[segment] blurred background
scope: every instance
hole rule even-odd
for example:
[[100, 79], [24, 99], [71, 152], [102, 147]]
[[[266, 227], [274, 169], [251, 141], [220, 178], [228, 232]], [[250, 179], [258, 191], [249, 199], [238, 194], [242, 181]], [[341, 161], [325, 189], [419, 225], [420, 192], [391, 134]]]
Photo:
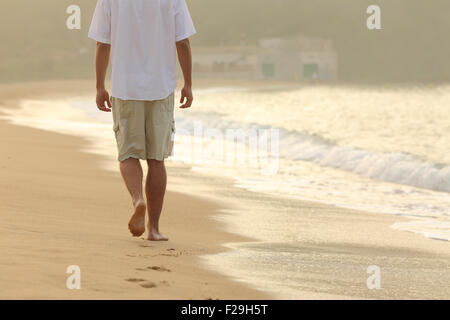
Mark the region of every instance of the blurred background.
[[[401, 82], [418, 83], [445, 82], [450, 80], [450, 45], [448, 37], [450, 4], [449, 0], [435, 0], [428, 2], [421, 0], [377, 0], [376, 4], [381, 7], [382, 30], [367, 30], [366, 23], [368, 5], [375, 4], [372, 0], [345, 1], [325, 0], [187, 0], [198, 32], [191, 40], [196, 54], [194, 67], [196, 76], [255, 79], [268, 78], [283, 80], [324, 80], [346, 82]], [[44, 0], [38, 1], [16, 0], [1, 2], [0, 37], [0, 82], [12, 81], [69, 78], [93, 78], [92, 66], [94, 43], [86, 37], [96, 0]], [[80, 5], [82, 12], [81, 30], [67, 30], [66, 25], [66, 8], [73, 4]]]
[[[389, 298], [449, 298], [449, 282], [449, 254], [441, 254], [441, 244], [450, 242], [450, 79], [449, 0], [187, 0], [198, 33], [192, 38], [195, 99], [194, 109], [175, 111], [176, 128], [175, 153], [168, 167], [172, 190], [218, 199], [234, 208], [220, 211], [216, 218], [231, 231], [259, 241], [233, 245], [233, 249], [207, 259], [214, 269], [283, 297], [298, 298], [303, 292], [335, 294], [350, 297]], [[111, 114], [99, 112], [94, 103], [94, 42], [86, 37], [97, 0], [1, 0], [0, 5], [0, 82], [20, 82], [0, 87], [5, 101], [14, 87], [21, 100], [17, 108], [6, 108], [7, 102], [0, 101], [0, 115], [13, 123], [82, 137], [91, 143], [87, 151], [105, 157], [105, 167], [117, 173], [116, 148], [111, 127]], [[383, 290], [366, 291], [366, 267], [383, 262]], [[81, 7], [81, 30], [68, 30], [66, 8], [75, 4]], [[376, 4], [381, 8], [381, 30], [369, 30], [367, 7]], [[63, 148], [37, 134], [31, 141], [51, 156], [48, 147], [58, 155]], [[55, 206], [54, 215], [43, 214], [30, 222], [54, 225], [64, 212]], [[17, 141], [29, 141], [28, 135], [19, 140], [5, 128], [8, 155], [12, 147], [27, 152]], [[33, 99], [33, 92], [60, 92], [62, 99], [52, 100]], [[385, 226], [427, 237], [427, 244], [405, 232], [391, 233]], [[6, 181], [5, 191], [18, 182], [14, 171]], [[359, 217], [349, 209], [386, 215]], [[75, 160], [62, 153], [64, 168], [70, 168]], [[230, 129], [241, 135], [237, 143], [226, 135]], [[35, 171], [40, 156], [34, 156], [28, 172]], [[37, 179], [48, 180], [48, 171], [38, 171]], [[18, 246], [15, 256], [34, 257], [23, 253], [23, 246]], [[257, 132], [259, 151], [251, 154]], [[100, 242], [88, 237], [86, 248]], [[263, 174], [266, 168], [276, 168], [274, 174]], [[81, 199], [89, 192], [79, 185]], [[85, 87], [91, 88], [90, 94], [80, 95]], [[64, 147], [71, 150], [75, 147], [64, 140]], [[15, 207], [21, 210], [25, 206], [19, 202]], [[23, 280], [27, 291], [30, 281]], [[27, 229], [23, 237], [32, 235]]]

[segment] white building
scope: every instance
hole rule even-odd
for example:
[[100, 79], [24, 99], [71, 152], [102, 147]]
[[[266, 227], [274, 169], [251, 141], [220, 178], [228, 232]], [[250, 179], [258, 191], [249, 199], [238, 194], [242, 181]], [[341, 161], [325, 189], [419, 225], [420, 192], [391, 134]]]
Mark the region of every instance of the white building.
[[[315, 80], [335, 80], [337, 76], [337, 55], [330, 40], [326, 40], [299, 36], [295, 37], [273, 38], [260, 39], [258, 46], [243, 46], [193, 47], [193, 72], [196, 77], [215, 78], [256, 79], [268, 79], [290, 81]], [[181, 76], [181, 69], [177, 70]]]
[[296, 37], [274, 38], [264, 38], [259, 41], [261, 51], [258, 57], [258, 66], [257, 77], [264, 79], [291, 80], [337, 80], [337, 55], [330, 40], [326, 40], [301, 36]]
[[226, 46], [220, 46], [216, 47], [193, 47], [193, 71], [196, 77], [232, 78], [247, 79], [254, 79], [256, 76], [257, 54], [256, 56], [257, 47], [238, 46], [234, 47]]

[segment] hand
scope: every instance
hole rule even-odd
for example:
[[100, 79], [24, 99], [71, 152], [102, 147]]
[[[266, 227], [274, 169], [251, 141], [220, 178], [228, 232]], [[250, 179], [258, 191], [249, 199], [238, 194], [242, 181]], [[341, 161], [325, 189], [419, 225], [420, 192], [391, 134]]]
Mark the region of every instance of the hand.
[[[190, 108], [192, 104], [193, 100], [193, 96], [191, 87], [185, 85], [181, 91], [181, 96], [180, 103], [182, 103], [183, 104], [179, 107], [183, 109], [187, 108]], [[183, 101], [187, 100], [186, 101], [186, 102]]]
[[[96, 102], [98, 109], [105, 112], [111, 112], [112, 105], [111, 104], [109, 94], [105, 89], [98, 89], [97, 91]], [[106, 105], [105, 103], [106, 101]]]

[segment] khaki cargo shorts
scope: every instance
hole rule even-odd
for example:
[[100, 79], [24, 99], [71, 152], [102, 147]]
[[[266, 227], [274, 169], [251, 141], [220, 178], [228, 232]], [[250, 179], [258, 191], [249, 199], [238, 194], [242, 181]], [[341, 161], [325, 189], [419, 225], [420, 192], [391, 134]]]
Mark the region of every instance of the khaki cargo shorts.
[[118, 152], [118, 160], [123, 161], [129, 158], [144, 159], [142, 160], [152, 159], [161, 161], [172, 155], [175, 131], [174, 112], [174, 92], [166, 98], [161, 100], [150, 101], [123, 100], [113, 97], [111, 97], [113, 121], [113, 128], [116, 137]]

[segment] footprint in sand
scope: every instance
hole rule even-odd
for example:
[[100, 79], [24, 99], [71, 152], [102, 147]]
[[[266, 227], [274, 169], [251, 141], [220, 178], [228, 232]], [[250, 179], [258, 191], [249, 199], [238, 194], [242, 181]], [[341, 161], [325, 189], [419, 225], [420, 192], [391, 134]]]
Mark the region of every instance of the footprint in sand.
[[177, 257], [182, 255], [186, 252], [184, 250], [180, 251], [175, 250], [177, 249], [169, 248], [171, 249], [166, 249], [167, 252], [165, 253], [160, 253], [155, 256], [164, 256]]
[[136, 268], [137, 271], [147, 271], [147, 269], [143, 268]]
[[158, 266], [150, 266], [146, 268], [136, 268], [137, 271], [144, 271], [153, 270], [163, 272], [171, 272], [171, 270], [167, 268]]
[[[159, 286], [154, 282], [149, 281], [147, 282], [138, 284], [142, 287], [145, 288], [154, 288]], [[159, 285], [168, 286], [170, 286], [169, 282], [165, 280], [163, 280], [159, 282]]]
[[156, 283], [152, 282], [144, 282], [146, 283], [141, 283], [140, 286], [144, 288], [152, 288], [157, 287]]
[[142, 282], [146, 281], [145, 279], [135, 278], [129, 278], [124, 280], [127, 280], [125, 281], [132, 282]]
[[163, 267], [155, 266], [151, 266], [147, 267], [147, 269], [163, 272], [171, 272], [171, 270]]

